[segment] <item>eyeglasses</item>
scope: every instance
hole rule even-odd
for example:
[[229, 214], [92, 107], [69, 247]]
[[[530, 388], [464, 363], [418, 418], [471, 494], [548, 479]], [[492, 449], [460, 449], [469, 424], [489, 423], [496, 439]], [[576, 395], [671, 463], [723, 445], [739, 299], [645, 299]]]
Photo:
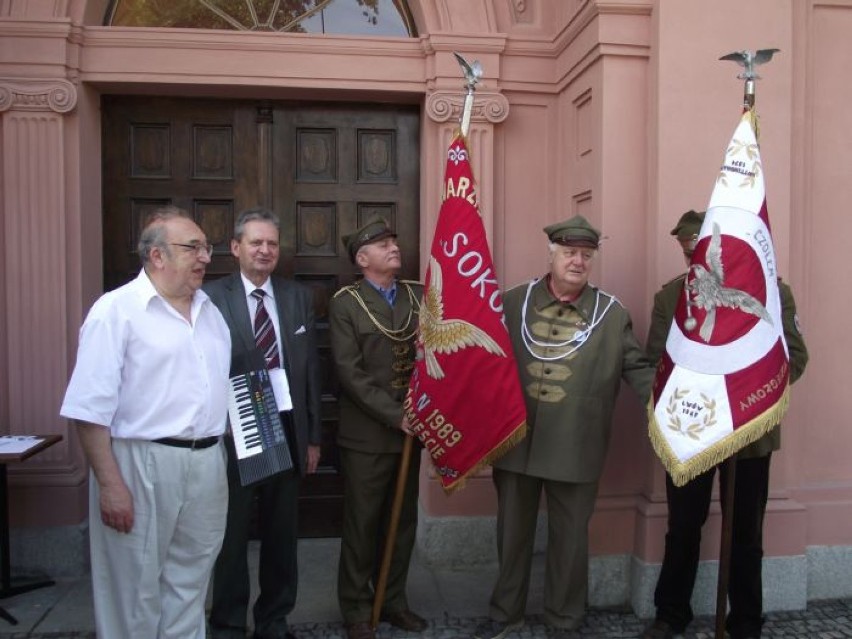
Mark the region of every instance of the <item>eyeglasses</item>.
[[214, 249], [213, 245], [209, 243], [194, 243], [190, 244], [180, 243], [168, 243], [171, 245], [181, 247], [189, 251], [194, 251], [198, 257], [204, 256], [211, 257]]

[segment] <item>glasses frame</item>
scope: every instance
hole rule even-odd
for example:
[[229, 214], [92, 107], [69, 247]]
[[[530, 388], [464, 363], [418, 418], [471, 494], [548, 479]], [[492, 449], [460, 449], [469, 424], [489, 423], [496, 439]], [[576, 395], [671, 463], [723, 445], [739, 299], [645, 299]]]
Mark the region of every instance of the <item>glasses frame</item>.
[[181, 247], [187, 250], [195, 252], [197, 256], [202, 257], [200, 256], [212, 257], [214, 246], [209, 243], [200, 243], [196, 244], [178, 243], [170, 242], [169, 245]]

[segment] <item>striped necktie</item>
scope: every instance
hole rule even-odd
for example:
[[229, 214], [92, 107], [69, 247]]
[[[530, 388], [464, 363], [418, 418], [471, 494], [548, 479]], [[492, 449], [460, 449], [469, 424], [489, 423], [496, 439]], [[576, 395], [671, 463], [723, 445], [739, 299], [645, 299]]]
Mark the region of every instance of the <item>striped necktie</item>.
[[267, 365], [267, 369], [280, 368], [280, 361], [278, 347], [274, 327], [270, 317], [265, 307], [264, 301], [265, 293], [262, 289], [256, 289], [250, 294], [257, 300], [257, 308], [255, 316], [253, 329], [256, 343], [259, 349], [263, 352]]

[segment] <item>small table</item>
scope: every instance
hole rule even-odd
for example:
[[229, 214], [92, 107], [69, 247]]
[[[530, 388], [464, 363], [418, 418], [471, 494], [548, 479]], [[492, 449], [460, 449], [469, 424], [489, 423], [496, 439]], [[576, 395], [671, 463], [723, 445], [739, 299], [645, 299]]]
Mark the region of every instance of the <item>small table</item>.
[[[7, 463], [21, 462], [39, 453], [62, 440], [62, 434], [30, 436], [38, 441], [21, 452], [0, 452], [0, 600], [44, 587], [54, 585], [54, 581], [50, 579], [35, 580], [20, 584], [12, 585], [10, 562], [10, 544]], [[17, 619], [0, 605], [0, 616], [14, 626], [18, 624]], [[0, 437], [0, 442], [9, 437]], [[22, 444], [27, 441], [22, 439]]]

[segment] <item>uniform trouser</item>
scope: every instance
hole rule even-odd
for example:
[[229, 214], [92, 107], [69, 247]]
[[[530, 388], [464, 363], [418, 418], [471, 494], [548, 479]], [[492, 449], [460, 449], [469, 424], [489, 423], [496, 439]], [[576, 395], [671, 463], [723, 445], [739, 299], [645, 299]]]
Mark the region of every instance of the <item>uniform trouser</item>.
[[[344, 485], [344, 516], [338, 577], [338, 598], [344, 622], [348, 624], [370, 620], [373, 603], [373, 586], [377, 581], [401, 458], [400, 453], [366, 453], [340, 447], [340, 453]], [[406, 586], [410, 560], [416, 536], [419, 483], [420, 449], [415, 445], [412, 454], [388, 577], [383, 610], [395, 612], [408, 609]]]
[[[726, 625], [732, 639], [747, 636], [759, 636], [763, 622], [762, 597], [762, 529], [768, 494], [770, 456], [740, 460], [736, 462], [732, 539], [728, 598], [730, 607]], [[675, 487], [668, 475], [666, 479], [669, 514], [663, 563], [654, 598], [657, 609], [656, 618], [670, 624], [675, 631], [682, 632], [694, 617], [690, 602], [698, 567], [702, 526], [708, 517], [715, 467], [681, 487]], [[720, 476], [720, 493], [723, 499], [726, 491], [726, 479], [723, 467]]]
[[228, 456], [229, 505], [226, 530], [223, 546], [215, 565], [210, 620], [213, 626], [228, 628], [245, 629], [250, 593], [250, 581], [247, 552], [253, 503], [256, 495], [258, 500], [258, 520], [261, 544], [258, 565], [259, 595], [253, 608], [256, 637], [283, 636], [287, 629], [287, 617], [295, 606], [298, 580], [297, 547], [297, 527], [299, 475], [295, 469], [275, 475], [257, 484], [245, 487], [241, 485], [233, 439], [227, 436], [225, 443]]
[[588, 523], [594, 508], [598, 483], [573, 483], [548, 480], [494, 468], [493, 479], [498, 495], [497, 535], [499, 574], [490, 602], [490, 616], [497, 621], [512, 623], [523, 619], [526, 607], [537, 518], [542, 487], [546, 494], [548, 521], [544, 599], [545, 621], [552, 626], [571, 629], [582, 624], [588, 589]]
[[99, 505], [100, 491], [94, 475], [90, 477], [90, 534], [91, 562], [97, 635], [104, 639], [205, 639], [204, 601], [213, 563], [222, 543], [227, 507], [227, 482], [223, 447], [219, 445], [197, 450], [173, 447], [141, 440], [112, 439], [112, 449], [123, 478], [133, 497], [134, 523], [130, 533], [120, 533], [102, 524]]

